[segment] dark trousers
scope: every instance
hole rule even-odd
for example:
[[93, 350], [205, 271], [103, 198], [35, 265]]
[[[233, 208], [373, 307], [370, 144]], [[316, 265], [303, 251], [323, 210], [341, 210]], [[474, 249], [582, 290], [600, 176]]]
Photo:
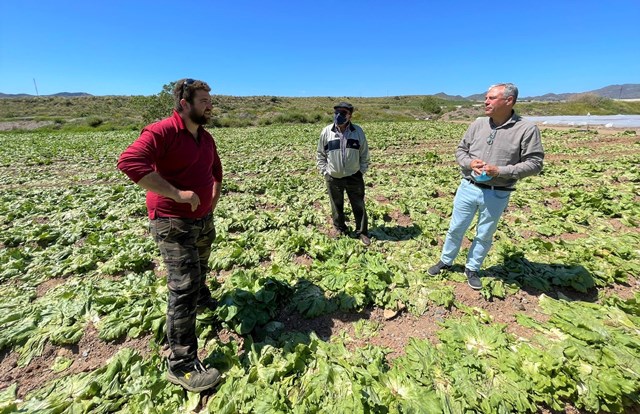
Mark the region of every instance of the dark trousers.
[[172, 371], [185, 370], [191, 370], [197, 355], [196, 312], [198, 301], [210, 298], [211, 294], [206, 284], [206, 276], [210, 270], [208, 262], [211, 251], [211, 247], [216, 235], [212, 214], [200, 219], [158, 218], [150, 221], [150, 230], [152, 235], [157, 243], [168, 272], [167, 279], [168, 293], [166, 332], [171, 352], [169, 359], [169, 366]]
[[346, 191], [355, 219], [356, 234], [361, 234], [368, 235], [368, 221], [365, 206], [365, 187], [362, 173], [359, 171], [353, 175], [342, 178], [336, 178], [329, 176], [325, 176], [331, 207], [333, 224], [335, 228], [341, 231], [346, 231], [347, 227], [345, 222], [344, 205], [344, 194]]

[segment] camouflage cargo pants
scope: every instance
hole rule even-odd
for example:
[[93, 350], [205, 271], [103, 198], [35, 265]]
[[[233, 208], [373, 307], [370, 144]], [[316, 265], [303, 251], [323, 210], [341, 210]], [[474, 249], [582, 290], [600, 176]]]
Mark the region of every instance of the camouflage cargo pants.
[[171, 353], [169, 360], [169, 366], [173, 371], [189, 368], [197, 356], [196, 313], [198, 300], [206, 300], [212, 296], [206, 284], [206, 276], [210, 270], [208, 263], [211, 252], [211, 247], [216, 235], [212, 214], [208, 215], [201, 219], [159, 218], [150, 221], [150, 232], [157, 243], [168, 272], [167, 281], [169, 293], [168, 297], [166, 331]]

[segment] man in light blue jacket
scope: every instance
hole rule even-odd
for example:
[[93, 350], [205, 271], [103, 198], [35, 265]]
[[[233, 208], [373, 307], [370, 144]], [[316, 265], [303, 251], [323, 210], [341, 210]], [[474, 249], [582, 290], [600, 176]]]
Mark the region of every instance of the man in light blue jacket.
[[482, 284], [479, 275], [480, 268], [492, 244], [494, 234], [500, 218], [507, 206], [511, 193], [519, 179], [538, 174], [542, 170], [544, 154], [539, 130], [536, 125], [521, 118], [513, 110], [518, 94], [518, 88], [511, 82], [490, 86], [485, 98], [485, 113], [487, 117], [479, 118], [470, 125], [456, 150], [456, 159], [461, 169], [462, 178], [454, 199], [452, 216], [439, 262], [426, 271], [431, 275], [437, 275], [443, 270], [450, 269], [459, 252], [464, 235], [476, 215], [478, 219], [475, 236], [466, 260], [465, 271], [469, 285], [474, 289], [482, 289]]
[[343, 235], [349, 233], [345, 222], [344, 205], [344, 193], [347, 193], [355, 218], [356, 234], [364, 245], [368, 246], [371, 242], [368, 233], [368, 223], [365, 205], [365, 188], [363, 176], [368, 169], [369, 159], [369, 153], [367, 141], [364, 133], [360, 126], [350, 123], [354, 108], [350, 103], [342, 102], [334, 107], [334, 123], [325, 127], [321, 132], [317, 150], [317, 165], [326, 182], [332, 213], [333, 224], [338, 234]]

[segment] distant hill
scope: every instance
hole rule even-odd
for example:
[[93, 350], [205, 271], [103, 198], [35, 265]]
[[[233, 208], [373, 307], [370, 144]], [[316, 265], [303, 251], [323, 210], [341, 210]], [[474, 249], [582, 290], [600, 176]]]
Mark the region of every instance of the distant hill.
[[88, 96], [94, 96], [92, 95], [87, 93], [81, 92], [62, 92], [55, 94], [49, 96], [71, 97]]
[[478, 93], [480, 94], [476, 94], [468, 96], [465, 99], [473, 101], [484, 101], [485, 97], [485, 93]]
[[447, 94], [443, 92], [439, 92], [441, 93], [434, 94], [433, 96], [439, 98], [447, 100], [463, 100], [468, 99], [458, 95], [452, 96]]
[[[80, 92], [61, 92], [56, 94], [46, 95], [41, 95], [39, 96], [56, 97], [73, 97], [90, 96], [94, 96], [88, 93]], [[0, 99], [5, 98], [26, 98], [35, 97], [34, 95], [26, 94], [8, 94], [0, 93]]]
[[640, 84], [624, 84], [622, 85], [612, 85], [599, 89], [589, 92], [600, 96], [609, 98], [614, 99], [640, 99]]
[[[601, 97], [613, 99], [640, 99], [640, 84], [624, 84], [622, 85], [611, 85], [598, 89], [589, 91], [573, 93], [562, 93], [558, 94], [554, 93], [548, 93], [543, 95], [537, 96], [522, 97], [518, 99], [525, 100], [554, 102], [565, 101], [573, 96], [585, 94], [593, 94]], [[483, 101], [485, 94], [481, 93], [468, 96], [465, 99], [477, 101]]]
[[[573, 96], [584, 94], [593, 94], [602, 97], [613, 99], [640, 99], [640, 84], [624, 84], [620, 85], [610, 85], [599, 89], [583, 92], [561, 93], [549, 93], [538, 96], [519, 97], [520, 100], [540, 101], [553, 102], [565, 101], [569, 99]], [[459, 95], [449, 95], [443, 92], [440, 92], [431, 96], [443, 99], [457, 101], [463, 100], [476, 101], [483, 101], [485, 96], [484, 92], [463, 97]], [[39, 96], [60, 97], [73, 97], [94, 96], [83, 92], [61, 92], [50, 95], [41, 95]], [[8, 94], [0, 93], [0, 99], [5, 98], [26, 98], [35, 97], [34, 95], [26, 94]]]

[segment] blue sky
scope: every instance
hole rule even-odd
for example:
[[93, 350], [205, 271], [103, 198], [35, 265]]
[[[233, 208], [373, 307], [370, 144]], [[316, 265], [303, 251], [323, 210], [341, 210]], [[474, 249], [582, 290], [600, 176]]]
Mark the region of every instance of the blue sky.
[[378, 96], [446, 94], [466, 96], [483, 92], [494, 82], [515, 82], [524, 97], [547, 93], [582, 92], [614, 84], [640, 83], [640, 0], [621, 0], [437, 1], [420, 0], [410, 1], [256, 1], [74, 0], [1, 0], [0, 5], [0, 93], [25, 93], [45, 95], [61, 92], [84, 92], [96, 95], [151, 95], [160, 92], [165, 84], [183, 77], [203, 79], [213, 87], [212, 94], [243, 96], [260, 95], [291, 96]]

